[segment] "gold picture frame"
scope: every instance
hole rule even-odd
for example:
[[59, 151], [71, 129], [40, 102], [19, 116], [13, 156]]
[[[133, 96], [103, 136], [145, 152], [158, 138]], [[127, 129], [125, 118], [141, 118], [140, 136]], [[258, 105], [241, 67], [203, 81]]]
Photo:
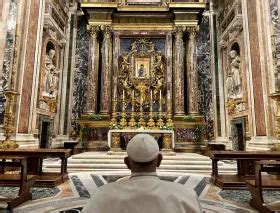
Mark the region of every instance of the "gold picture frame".
[[151, 59], [149, 58], [135, 58], [135, 77], [138, 78], [148, 78], [150, 75], [150, 65]]

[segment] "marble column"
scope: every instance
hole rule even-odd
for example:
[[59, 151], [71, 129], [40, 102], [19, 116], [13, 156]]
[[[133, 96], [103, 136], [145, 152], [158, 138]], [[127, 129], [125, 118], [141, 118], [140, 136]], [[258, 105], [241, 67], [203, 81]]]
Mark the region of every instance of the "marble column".
[[92, 25], [89, 27], [90, 41], [90, 57], [91, 55], [90, 63], [90, 67], [88, 72], [87, 81], [86, 105], [85, 113], [87, 114], [96, 113], [97, 107], [97, 102], [98, 82], [98, 78], [99, 58], [99, 43], [97, 38], [100, 28], [101, 27], [97, 26]]
[[187, 49], [187, 61], [188, 59], [187, 68], [187, 75], [189, 100], [188, 103], [189, 103], [188, 108], [190, 114], [198, 114], [198, 83], [197, 62], [197, 47], [196, 43], [197, 27], [189, 27], [188, 26], [187, 31], [189, 34], [189, 42], [188, 40], [186, 51]]
[[118, 95], [117, 91], [118, 73], [118, 61], [120, 45], [120, 33], [118, 32], [114, 32], [113, 37], [113, 72], [112, 70], [113, 76], [113, 84], [112, 89], [113, 95], [112, 99], [117, 99], [117, 95]]
[[109, 114], [111, 104], [111, 78], [112, 58], [112, 31], [111, 26], [106, 25], [102, 27], [102, 29], [104, 37], [102, 51], [102, 62], [101, 91], [101, 104], [100, 113], [103, 114]]
[[[167, 87], [167, 99], [171, 99], [173, 98], [169, 96], [172, 94], [172, 33], [171, 31], [167, 33], [166, 38], [166, 69]], [[166, 107], [166, 111], [168, 107], [172, 110], [172, 101], [166, 103], [170, 105]]]
[[174, 88], [175, 108], [174, 113], [175, 111], [175, 115], [182, 115], [185, 113], [184, 110], [184, 73], [183, 52], [183, 37], [184, 27], [180, 26], [176, 26], [174, 30], [175, 40], [175, 44], [173, 54], [174, 52], [174, 83], [175, 87]]

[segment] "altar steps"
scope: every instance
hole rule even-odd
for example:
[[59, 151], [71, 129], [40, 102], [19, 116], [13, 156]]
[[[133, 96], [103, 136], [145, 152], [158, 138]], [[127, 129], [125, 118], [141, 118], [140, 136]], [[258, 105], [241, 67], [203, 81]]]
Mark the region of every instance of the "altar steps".
[[[68, 173], [77, 172], [109, 172], [107, 171], [116, 172], [128, 172], [128, 170], [124, 164], [123, 159], [126, 154], [125, 153], [116, 155], [109, 155], [105, 152], [87, 152], [71, 156], [68, 160]], [[164, 155], [162, 163], [158, 170], [159, 172], [178, 173], [191, 173], [206, 174], [210, 175], [212, 171], [212, 163], [209, 157], [208, 157], [194, 153], [177, 153], [173, 156]], [[44, 171], [49, 172], [60, 171], [60, 164], [59, 160], [53, 161], [50, 159], [44, 161]], [[236, 173], [236, 165], [231, 163], [219, 162], [219, 173]]]

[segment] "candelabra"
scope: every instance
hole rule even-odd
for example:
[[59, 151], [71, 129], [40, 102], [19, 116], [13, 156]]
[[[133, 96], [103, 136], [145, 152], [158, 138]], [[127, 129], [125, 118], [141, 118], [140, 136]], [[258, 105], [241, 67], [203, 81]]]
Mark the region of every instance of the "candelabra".
[[164, 124], [162, 117], [162, 104], [161, 91], [160, 92], [159, 106], [159, 110], [157, 111], [159, 111], [158, 115], [159, 113], [159, 118], [157, 122], [157, 126], [158, 128], [162, 128], [162, 127]]
[[151, 95], [150, 106], [149, 119], [147, 125], [148, 123], [148, 126], [152, 128], [153, 127], [155, 127], [155, 123], [153, 117], [153, 104], [152, 93], [152, 89], [151, 91]]
[[123, 96], [122, 105], [122, 117], [120, 121], [120, 124], [124, 129], [127, 125], [126, 114], [125, 109], [125, 105], [126, 105], [124, 97]]
[[166, 123], [168, 127], [173, 128], [174, 124], [173, 123], [172, 117], [171, 106], [171, 101], [169, 98], [167, 101], [167, 119]]
[[134, 128], [137, 124], [135, 119], [134, 104], [135, 106], [134, 94], [134, 90], [133, 92], [132, 99], [132, 103], [131, 116], [130, 120], [128, 124], [129, 124], [129, 127]]
[[146, 125], [145, 121], [143, 117], [144, 117], [143, 114], [143, 107], [141, 102], [140, 104], [140, 117], [138, 121], [138, 125], [141, 129], [141, 127], [145, 127]]
[[18, 144], [17, 145], [15, 141], [11, 140], [11, 137], [15, 129], [14, 124], [14, 103], [16, 99], [16, 98], [19, 94], [15, 91], [10, 90], [5, 92], [5, 95], [7, 99], [7, 103], [5, 109], [5, 114], [4, 133], [5, 139], [1, 145], [0, 144], [0, 148], [7, 149], [11, 149], [18, 148], [19, 145]]
[[111, 126], [112, 127], [113, 127], [117, 125], [117, 121], [116, 117], [117, 115], [116, 111], [117, 105], [117, 101], [115, 98], [113, 101], [113, 106], [112, 113], [111, 124], [110, 122]]

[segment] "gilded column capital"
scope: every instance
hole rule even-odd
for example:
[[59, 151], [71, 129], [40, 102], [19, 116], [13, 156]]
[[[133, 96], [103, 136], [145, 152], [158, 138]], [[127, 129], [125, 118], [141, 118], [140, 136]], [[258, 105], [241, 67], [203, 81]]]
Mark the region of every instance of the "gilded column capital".
[[88, 30], [91, 36], [93, 37], [97, 37], [97, 33], [98, 34], [100, 30], [100, 26], [96, 25], [90, 25], [88, 28]]
[[172, 31], [176, 38], [177, 37], [179, 38], [182, 37], [185, 30], [185, 27], [183, 26], [175, 26], [174, 28], [173, 26], [173, 31]]
[[186, 31], [189, 33], [190, 37], [195, 37], [197, 34], [199, 27], [197, 26], [191, 26], [193, 27], [188, 27], [187, 26]]
[[105, 37], [110, 37], [112, 33], [112, 29], [111, 25], [105, 25], [101, 27], [101, 29]]

